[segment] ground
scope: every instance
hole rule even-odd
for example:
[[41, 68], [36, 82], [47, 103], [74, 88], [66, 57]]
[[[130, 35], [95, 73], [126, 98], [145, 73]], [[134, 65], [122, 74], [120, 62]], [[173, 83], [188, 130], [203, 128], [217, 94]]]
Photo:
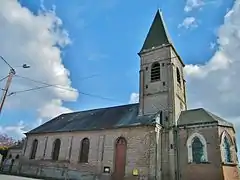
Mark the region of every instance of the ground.
[[29, 178], [21, 177], [6, 175], [1, 175], [0, 173], [0, 179], [3, 180], [36, 180], [38, 179]]

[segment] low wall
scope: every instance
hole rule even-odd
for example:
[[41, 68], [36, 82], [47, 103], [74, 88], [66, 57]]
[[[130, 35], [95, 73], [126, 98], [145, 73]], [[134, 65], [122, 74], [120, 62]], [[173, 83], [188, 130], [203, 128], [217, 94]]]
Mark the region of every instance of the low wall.
[[[31, 161], [17, 160], [12, 163], [9, 161], [7, 161], [11, 163], [5, 163], [1, 169], [2, 173], [29, 177], [45, 179], [64, 180], [114, 180], [111, 174], [106, 174], [102, 173], [97, 175], [95, 167], [91, 167], [87, 164], [83, 165], [77, 165], [71, 164], [67, 162], [62, 162], [40, 161], [35, 160]], [[132, 176], [130, 177], [125, 177], [124, 180], [151, 180], [149, 178], [145, 176], [137, 177]]]
[[44, 179], [49, 179], [49, 178], [53, 179], [62, 180], [93, 180], [98, 179], [95, 174], [86, 172], [81, 172], [76, 170], [72, 170], [68, 168], [69, 167], [64, 164], [63, 165], [59, 167], [55, 167], [44, 164], [42, 165], [38, 165], [31, 163], [23, 163], [17, 162], [15, 161], [14, 163], [6, 164], [1, 168], [2, 173], [18, 175], [21, 176], [36, 177]]

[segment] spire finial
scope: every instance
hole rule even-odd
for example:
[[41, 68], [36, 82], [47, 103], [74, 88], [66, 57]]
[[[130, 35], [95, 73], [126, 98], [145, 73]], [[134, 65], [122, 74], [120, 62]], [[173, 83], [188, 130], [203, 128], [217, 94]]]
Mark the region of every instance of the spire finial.
[[158, 0], [156, 0], [157, 6], [158, 11], [161, 12], [161, 8], [160, 1]]

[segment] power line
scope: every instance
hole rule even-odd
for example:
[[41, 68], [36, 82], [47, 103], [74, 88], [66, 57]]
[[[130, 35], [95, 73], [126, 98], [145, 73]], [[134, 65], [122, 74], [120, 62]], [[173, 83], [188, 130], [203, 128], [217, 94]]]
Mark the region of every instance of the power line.
[[[42, 81], [36, 80], [26, 77], [18, 75], [14, 75], [17, 77], [21, 78], [37, 83], [42, 84], [46, 86], [53, 87], [69, 91], [74, 92], [78, 92], [80, 94], [88, 96], [97, 98], [106, 100], [116, 102], [120, 103], [118, 102], [121, 102], [114, 99], [108, 98], [101, 96], [87, 93], [79, 91], [78, 91], [74, 89], [67, 88], [60, 85], [55, 85], [47, 83]], [[26, 89], [25, 91], [27, 91]], [[30, 91], [29, 89], [28, 91]]]
[[0, 78], [0, 82], [8, 78], [9, 75], [5, 77], [1, 79]]
[[9, 69], [14, 69], [1, 55], [0, 58], [11, 68]]
[[31, 91], [38, 90], [44, 88], [50, 87], [50, 85], [44, 85], [46, 86], [41, 86], [37, 87], [24, 90], [12, 92], [7, 95], [9, 96], [14, 95], [20, 93]]

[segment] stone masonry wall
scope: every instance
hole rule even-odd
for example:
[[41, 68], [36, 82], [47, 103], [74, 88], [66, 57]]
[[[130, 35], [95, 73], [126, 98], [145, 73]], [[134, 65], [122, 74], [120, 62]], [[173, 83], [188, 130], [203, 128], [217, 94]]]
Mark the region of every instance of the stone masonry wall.
[[[239, 171], [238, 166], [237, 149], [235, 145], [233, 145], [231, 148], [231, 153], [233, 162], [229, 164], [221, 163], [223, 164], [222, 168], [224, 177], [224, 180], [239, 180]], [[235, 144], [237, 142], [233, 139], [235, 139], [235, 132], [233, 128], [223, 127], [219, 127], [218, 129], [220, 141], [221, 141], [221, 138], [224, 131], [226, 131], [230, 137], [232, 142], [233, 143]], [[224, 162], [224, 156], [222, 152], [221, 158], [221, 162]]]
[[[179, 132], [178, 136], [179, 142], [179, 151], [180, 149], [179, 156], [179, 161], [180, 179], [183, 180], [203, 180], [201, 179], [208, 180], [223, 180], [223, 178], [221, 160], [220, 156], [221, 156], [219, 144], [218, 128], [217, 125], [213, 125], [215, 126], [193, 126], [180, 129]], [[207, 163], [201, 164], [190, 163], [189, 164], [188, 159], [187, 139], [192, 133], [196, 133], [194, 132], [200, 133], [205, 139], [207, 143], [207, 147], [208, 161]]]
[[[70, 162], [68, 165], [70, 169], [88, 172], [92, 174], [101, 175], [103, 171], [103, 167], [110, 167], [111, 171], [110, 176], [114, 171], [114, 163], [115, 143], [117, 138], [121, 136], [127, 139], [127, 152], [125, 172], [125, 177], [132, 177], [132, 173], [133, 169], [138, 168], [140, 176], [149, 177], [153, 177], [156, 172], [148, 167], [153, 167], [155, 162], [154, 158], [155, 143], [154, 143], [156, 136], [154, 127], [145, 127], [119, 128], [119, 129], [85, 132], [52, 133], [40, 135], [32, 135], [28, 136], [28, 140], [26, 150], [24, 154], [24, 159], [29, 159], [30, 154], [32, 146], [33, 139], [38, 139], [39, 145], [37, 150], [36, 159], [40, 161], [44, 160], [46, 167], [48, 162], [53, 166], [57, 166], [57, 164], [61, 164], [63, 162]], [[90, 139], [89, 163], [83, 164], [78, 163], [80, 150], [80, 146], [81, 140], [86, 137]], [[59, 157], [59, 161], [52, 164], [51, 157], [53, 143], [56, 138], [59, 138], [61, 141], [61, 145]]]

